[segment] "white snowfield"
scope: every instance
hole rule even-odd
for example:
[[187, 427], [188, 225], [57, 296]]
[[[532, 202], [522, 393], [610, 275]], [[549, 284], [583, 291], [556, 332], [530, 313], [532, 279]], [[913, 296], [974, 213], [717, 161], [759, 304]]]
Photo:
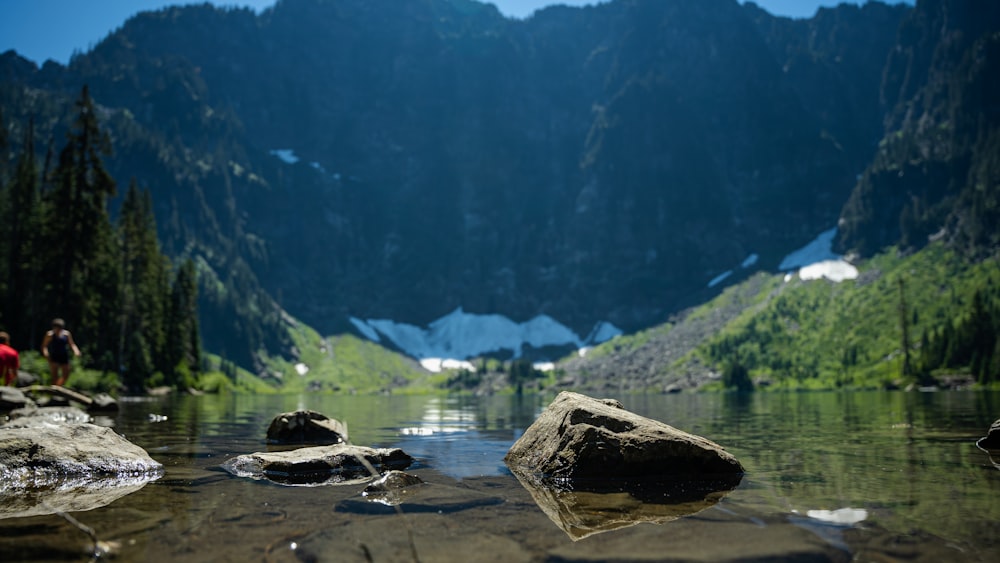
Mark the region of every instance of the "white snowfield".
[[[835, 227], [821, 233], [810, 243], [786, 256], [779, 265], [779, 270], [786, 271], [797, 269], [800, 279], [807, 281], [825, 278], [835, 282], [840, 282], [857, 278], [859, 273], [857, 268], [832, 251], [832, 245], [838, 229]], [[786, 274], [785, 281], [791, 280], [791, 276]]]
[[[540, 348], [548, 346], [575, 346], [581, 358], [591, 346], [610, 340], [622, 334], [621, 330], [610, 323], [602, 321], [596, 324], [586, 338], [581, 338], [569, 328], [547, 315], [540, 315], [520, 324], [500, 314], [468, 314], [460, 307], [451, 313], [432, 322], [425, 328], [388, 319], [361, 319], [351, 316], [350, 321], [360, 334], [372, 341], [381, 343], [385, 338], [408, 355], [419, 360], [424, 369], [434, 372], [450, 369], [464, 369], [475, 372], [475, 366], [467, 360], [487, 354], [508, 351], [516, 358], [521, 358], [525, 346]], [[780, 263], [779, 270], [786, 271], [785, 281], [791, 280], [796, 273], [803, 280], [827, 279], [836, 282], [858, 278], [858, 269], [831, 250], [837, 229], [833, 228], [820, 233], [813, 241], [787, 255]], [[712, 287], [724, 281], [733, 274], [734, 270], [727, 270], [710, 281], [707, 287]], [[759, 258], [757, 254], [750, 254], [739, 266], [744, 269], [754, 266]], [[534, 364], [536, 369], [546, 371], [555, 368], [551, 361]]]
[[[779, 265], [777, 270], [788, 272], [784, 278], [786, 282], [791, 280], [797, 271], [800, 279], [807, 281], [825, 278], [835, 282], [839, 282], [857, 278], [858, 274], [857, 268], [847, 262], [839, 255], [832, 251], [832, 245], [838, 229], [834, 227], [819, 234], [814, 240], [802, 247], [786, 255]], [[713, 278], [707, 283], [707, 287], [711, 288], [723, 282], [733, 274], [735, 270], [728, 270]], [[739, 266], [744, 269], [750, 268], [757, 263], [759, 256], [753, 252]]]
[[573, 346], [579, 348], [603, 342], [622, 334], [621, 330], [607, 322], [597, 323], [585, 340], [573, 331], [547, 315], [540, 315], [520, 324], [502, 315], [491, 314], [487, 315], [467, 313], [460, 307], [451, 313], [432, 322], [425, 328], [386, 319], [363, 320], [351, 316], [350, 321], [359, 332], [370, 340], [377, 342], [387, 339], [406, 354], [419, 360], [426, 370], [436, 372], [446, 369], [467, 369], [474, 372], [475, 367], [465, 360], [489, 353], [508, 351], [516, 358], [522, 357], [524, 346], [539, 348], [550, 346]]

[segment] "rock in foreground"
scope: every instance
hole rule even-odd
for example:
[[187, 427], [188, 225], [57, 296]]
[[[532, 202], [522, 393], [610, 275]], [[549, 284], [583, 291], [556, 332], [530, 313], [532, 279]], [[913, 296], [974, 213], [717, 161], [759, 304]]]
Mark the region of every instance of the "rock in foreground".
[[719, 445], [704, 438], [681, 431], [663, 423], [628, 412], [617, 400], [598, 400], [577, 393], [561, 392], [506, 454], [505, 461], [511, 469], [537, 473], [553, 478], [582, 479], [598, 479], [636, 477], [698, 476], [743, 473], [743, 466]]
[[19, 420], [0, 427], [0, 492], [8, 492], [15, 489], [57, 486], [65, 480], [72, 480], [76, 486], [83, 482], [124, 477], [159, 477], [162, 473], [162, 466], [151, 458], [145, 450], [129, 442], [111, 429], [87, 423], [69, 424], [51, 424], [42, 419], [35, 422]]
[[267, 440], [269, 444], [297, 444], [330, 445], [348, 442], [348, 433], [346, 425], [339, 421], [317, 412], [309, 410], [301, 410], [277, 415], [270, 424], [267, 433]]
[[221, 467], [237, 476], [269, 480], [285, 484], [302, 485], [343, 484], [368, 480], [390, 469], [404, 469], [412, 463], [413, 459], [399, 448], [373, 448], [343, 444], [329, 446], [317, 446], [281, 452], [259, 452], [235, 457], [226, 461]]

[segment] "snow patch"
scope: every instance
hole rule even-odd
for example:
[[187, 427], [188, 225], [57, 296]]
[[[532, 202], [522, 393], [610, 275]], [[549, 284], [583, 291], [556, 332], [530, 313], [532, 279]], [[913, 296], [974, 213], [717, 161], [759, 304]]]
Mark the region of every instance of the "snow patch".
[[553, 371], [555, 368], [555, 364], [552, 362], [541, 362], [532, 364], [532, 368], [538, 371], [545, 372]]
[[269, 151], [271, 155], [275, 156], [284, 162], [288, 164], [294, 164], [299, 161], [299, 157], [296, 156], [293, 149], [275, 149], [270, 151]]
[[601, 321], [595, 325], [586, 339], [585, 342], [592, 344], [597, 344], [605, 342], [622, 335], [623, 331], [611, 323], [605, 321]]
[[708, 282], [707, 287], [711, 288], [717, 285], [723, 281], [727, 278], [732, 275], [733, 271], [732, 270], [728, 270], [720, 274]]
[[835, 282], [841, 282], [850, 279], [856, 279], [859, 273], [856, 267], [842, 260], [827, 260], [813, 264], [804, 267], [799, 270], [799, 277], [805, 281], [825, 278]]
[[[450, 369], [448, 362], [456, 362], [490, 353], [510, 351], [515, 358], [521, 357], [525, 345], [537, 348], [570, 345], [579, 349], [586, 345], [605, 341], [620, 335], [622, 331], [609, 322], [599, 322], [584, 341], [577, 334], [548, 315], [540, 315], [520, 324], [502, 315], [492, 314], [487, 315], [466, 313], [461, 307], [432, 322], [425, 328], [386, 319], [370, 319], [366, 321], [351, 317], [350, 321], [366, 338], [378, 342], [383, 336], [405, 353], [421, 361], [428, 360], [424, 368]], [[469, 369], [464, 364], [458, 367]]]
[[835, 227], [821, 233], [811, 242], [799, 249], [787, 255], [778, 266], [779, 270], [784, 271], [796, 269], [819, 262], [830, 260], [838, 260], [842, 257], [832, 252], [832, 244], [837, 232], [837, 228]]
[[372, 341], [377, 342], [382, 342], [376, 330], [367, 324], [363, 320], [353, 317], [348, 318], [352, 324], [363, 336]]
[[437, 374], [443, 370], [464, 369], [468, 371], [475, 372], [476, 370], [475, 366], [470, 362], [462, 360], [439, 358], [425, 358], [420, 360], [421, 366], [426, 370]]
[[[779, 265], [779, 270], [784, 271], [798, 269], [799, 278], [806, 281], [825, 278], [835, 282], [839, 282], [857, 278], [859, 273], [856, 267], [847, 262], [839, 255], [832, 251], [832, 245], [838, 229], [835, 227], [821, 233], [812, 241], [805, 246], [787, 255]], [[792, 272], [785, 275], [786, 282], [792, 278]]]
[[302, 363], [297, 363], [294, 367], [299, 376], [303, 376], [307, 374], [310, 368], [306, 364]]

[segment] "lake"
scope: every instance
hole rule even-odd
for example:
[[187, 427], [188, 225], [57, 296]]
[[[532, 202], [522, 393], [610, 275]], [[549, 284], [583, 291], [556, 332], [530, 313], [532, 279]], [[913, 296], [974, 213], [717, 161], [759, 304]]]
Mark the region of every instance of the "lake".
[[[553, 396], [445, 397], [436, 396], [234, 395], [125, 400], [117, 417], [100, 420], [142, 447], [165, 466], [164, 476], [108, 504], [68, 515], [92, 530], [109, 557], [117, 561], [668, 561], [781, 560], [812, 561], [1000, 561], [1000, 469], [974, 443], [1000, 415], [1000, 392], [890, 392], [631, 395], [617, 397], [627, 409], [713, 440], [735, 455], [748, 471], [735, 489], [705, 499], [670, 501], [654, 494], [533, 491], [509, 472], [502, 461], [507, 450]], [[362, 497], [360, 485], [290, 486], [232, 476], [218, 467], [232, 456], [264, 450], [267, 425], [277, 413], [310, 408], [348, 423], [352, 444], [402, 448], [418, 461], [408, 470], [428, 483], [394, 507]], [[94, 542], [77, 527], [59, 515], [16, 517], [0, 515], [0, 561], [90, 561]]]

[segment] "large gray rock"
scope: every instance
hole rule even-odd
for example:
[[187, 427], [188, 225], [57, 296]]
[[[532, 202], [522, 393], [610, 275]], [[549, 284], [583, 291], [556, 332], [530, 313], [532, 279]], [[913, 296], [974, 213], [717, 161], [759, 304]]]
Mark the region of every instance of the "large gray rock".
[[512, 470], [540, 474], [551, 478], [594, 479], [633, 477], [702, 476], [743, 473], [743, 466], [719, 445], [707, 439], [681, 431], [663, 423], [629, 412], [616, 400], [598, 400], [577, 393], [561, 392], [508, 451], [505, 461]]
[[23, 393], [23, 391], [17, 388], [8, 386], [0, 386], [0, 412], [6, 412], [25, 407], [29, 405], [34, 405], [34, 402]]
[[57, 486], [70, 478], [76, 486], [83, 483], [121, 476], [144, 476], [157, 477], [162, 474], [162, 466], [148, 455], [146, 451], [117, 434], [112, 429], [87, 423], [65, 424], [52, 424], [40, 419], [25, 418], [0, 426], [0, 493], [8, 493], [15, 489], [25, 489]]
[[259, 479], [265, 479], [285, 484], [304, 485], [347, 484], [367, 481], [385, 471], [396, 469], [404, 469], [412, 463], [412, 458], [399, 448], [373, 448], [343, 444], [328, 446], [318, 446], [280, 452], [260, 452], [238, 456], [223, 463], [222, 467], [234, 475]]
[[317, 412], [309, 410], [301, 410], [277, 415], [271, 422], [267, 431], [267, 440], [269, 444], [302, 444], [329, 445], [349, 442], [347, 426], [339, 421]]
[[980, 439], [977, 443], [979, 447], [985, 450], [1000, 450], [1000, 418], [991, 425], [991, 426], [986, 437]]

